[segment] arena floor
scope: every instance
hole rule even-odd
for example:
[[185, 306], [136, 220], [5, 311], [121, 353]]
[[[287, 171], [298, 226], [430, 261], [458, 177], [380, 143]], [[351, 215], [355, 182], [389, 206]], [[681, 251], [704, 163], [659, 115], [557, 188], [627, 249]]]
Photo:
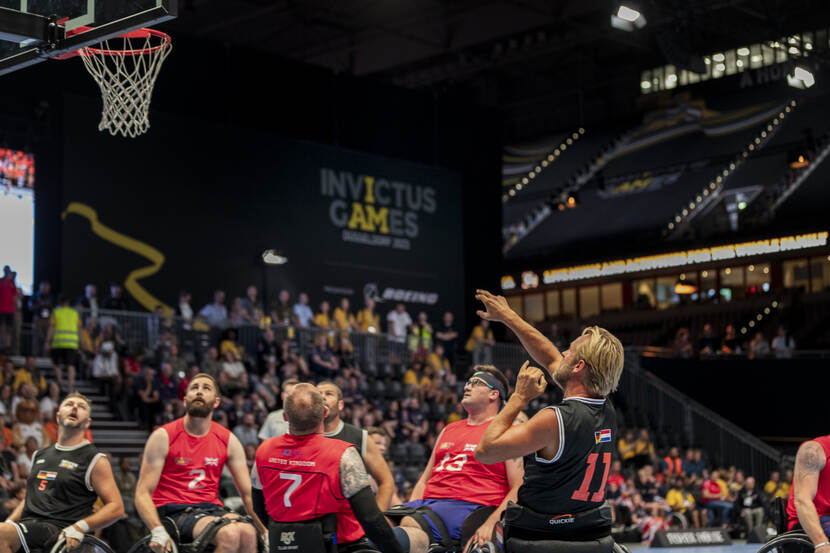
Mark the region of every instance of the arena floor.
[[[754, 543], [747, 543], [740, 541], [735, 541], [732, 545], [724, 546], [679, 547], [675, 548], [660, 548], [657, 550], [666, 553], [756, 553], [762, 544]], [[633, 551], [638, 551], [648, 548], [648, 544], [643, 543], [639, 544], [625, 544]]]

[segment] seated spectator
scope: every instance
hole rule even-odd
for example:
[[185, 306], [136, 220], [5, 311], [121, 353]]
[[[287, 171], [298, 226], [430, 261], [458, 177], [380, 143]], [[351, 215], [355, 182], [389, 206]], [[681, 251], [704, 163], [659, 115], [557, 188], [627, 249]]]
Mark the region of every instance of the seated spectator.
[[339, 369], [339, 361], [328, 344], [327, 334], [319, 334], [315, 340], [315, 345], [309, 357], [309, 368], [315, 374], [318, 379], [332, 379], [337, 373]]
[[271, 317], [275, 324], [279, 324], [286, 325], [291, 324], [292, 312], [292, 307], [290, 303], [290, 292], [284, 289], [279, 292], [278, 299], [273, 301], [270, 306]]
[[16, 447], [20, 448], [25, 446], [30, 438], [34, 439], [35, 443], [36, 449], [50, 445], [51, 441], [39, 419], [39, 415], [40, 407], [38, 402], [33, 399], [25, 399], [19, 402], [16, 409], [16, 422], [12, 427], [12, 444]]
[[764, 492], [769, 498], [771, 500], [779, 497], [786, 500], [789, 496], [790, 492], [790, 483], [787, 481], [782, 481], [780, 475], [780, 471], [772, 471], [768, 480], [764, 487]]
[[748, 348], [748, 358], [751, 359], [761, 358], [769, 356], [770, 352], [770, 345], [761, 332], [757, 332], [751, 341]]
[[26, 440], [23, 450], [17, 457], [16, 462], [19, 468], [20, 478], [27, 479], [32, 469], [32, 465], [34, 453], [39, 449], [36, 438], [30, 435]]
[[94, 358], [96, 351], [96, 341], [99, 331], [97, 321], [97, 319], [93, 317], [86, 318], [85, 326], [80, 330], [79, 339], [79, 351], [86, 365]]
[[[330, 315], [330, 306], [329, 302], [324, 300], [320, 304], [318, 313], [314, 315], [313, 320], [314, 326], [318, 327], [318, 328], [327, 330], [332, 328], [333, 321]], [[333, 345], [331, 339], [329, 345]]]
[[247, 317], [247, 321], [253, 321], [255, 318], [255, 313], [258, 309], [261, 313], [263, 311], [263, 307], [258, 298], [258, 291], [256, 285], [249, 285], [246, 290], [246, 297], [241, 300], [241, 307]]
[[698, 341], [698, 353], [702, 356], [707, 356], [714, 355], [720, 348], [720, 341], [713, 334], [711, 323], [704, 324], [702, 334]]
[[243, 446], [252, 445], [255, 447], [259, 445], [258, 432], [258, 428], [256, 424], [255, 418], [253, 413], [244, 413], [241, 420], [241, 423], [235, 426], [232, 431], [235, 436], [239, 439]]
[[725, 355], [737, 355], [741, 353], [741, 347], [736, 335], [735, 329], [733, 325], [730, 324], [726, 326], [725, 333], [721, 343], [720, 352]]
[[220, 345], [219, 355], [224, 359], [228, 360], [228, 355], [230, 352], [232, 361], [244, 362], [244, 350], [237, 342], [237, 332], [233, 329], [228, 329], [225, 334], [225, 336]]
[[121, 387], [121, 377], [118, 365], [118, 357], [114, 350], [114, 343], [109, 341], [102, 344], [99, 353], [95, 356], [92, 366], [92, 377], [103, 384], [105, 393], [114, 405], [117, 394]]
[[773, 340], [771, 346], [776, 359], [791, 358], [796, 345], [792, 337], [788, 334], [787, 329], [783, 326], [779, 326], [776, 336]]
[[687, 455], [684, 461], [683, 472], [688, 475], [699, 477], [702, 477], [707, 468], [702, 456], [702, 450], [699, 448], [687, 450]]
[[248, 389], [248, 375], [243, 363], [237, 359], [232, 351], [228, 350], [224, 355], [224, 360], [221, 371], [218, 377], [218, 381], [223, 391], [229, 394], [235, 391]]
[[631, 429], [627, 429], [617, 441], [617, 447], [620, 458], [624, 466], [628, 469], [634, 468], [635, 446], [636, 448], [634, 434]]
[[40, 415], [41, 420], [45, 416], [49, 419], [54, 412], [55, 408], [60, 405], [60, 389], [55, 381], [49, 381], [48, 392], [40, 401]]
[[270, 362], [272, 362], [277, 366], [282, 363], [281, 355], [282, 351], [281, 345], [276, 339], [273, 329], [266, 329], [262, 334], [257, 345], [257, 357], [256, 364], [260, 374], [264, 373]]
[[436, 343], [434, 351], [429, 354], [426, 361], [432, 372], [437, 378], [442, 379], [451, 372], [451, 368], [450, 363], [445, 354], [443, 345], [439, 343]]
[[219, 375], [222, 371], [222, 362], [219, 358], [218, 349], [212, 345], [208, 350], [207, 358], [203, 360], [201, 368], [202, 372], [211, 376], [218, 381]]
[[12, 407], [12, 403], [14, 399], [13, 389], [10, 383], [4, 383], [0, 388], [0, 414], [6, 415], [10, 418], [12, 418], [14, 414]]
[[650, 439], [648, 430], [644, 428], [639, 431], [636, 442], [634, 444], [634, 459], [633, 457], [634, 466], [638, 468], [645, 466], [647, 464], [653, 464], [656, 460], [655, 450], [653, 444]]
[[734, 509], [738, 512], [746, 527], [747, 533], [751, 532], [754, 528], [762, 525], [764, 518], [765, 512], [763, 499], [760, 493], [756, 488], [756, 483], [754, 478], [751, 476], [745, 479], [743, 487], [737, 494], [734, 504]]
[[713, 470], [709, 478], [704, 481], [702, 485], [701, 496], [701, 503], [711, 516], [711, 521], [713, 525], [727, 526], [732, 509], [732, 503], [727, 501], [728, 493], [726, 486], [721, 484], [720, 472], [717, 470]]
[[348, 333], [355, 327], [356, 323], [354, 315], [350, 312], [350, 303], [348, 298], [342, 298], [339, 306], [334, 310], [333, 319], [336, 329], [343, 333]]
[[420, 403], [417, 397], [411, 397], [405, 401], [401, 414], [400, 434], [403, 440], [413, 443], [417, 443], [423, 441], [429, 429], [428, 421], [420, 407]]
[[160, 372], [156, 376], [157, 382], [154, 386], [159, 392], [159, 397], [162, 404], [170, 403], [174, 400], [178, 399], [178, 379], [174, 374], [170, 363], [162, 363]]
[[239, 327], [243, 325], [251, 323], [251, 318], [245, 311], [242, 306], [242, 298], [236, 297], [232, 300], [228, 318], [228, 326]]
[[13, 446], [12, 439], [12, 435], [11, 428], [6, 424], [7, 418], [5, 414], [0, 413], [0, 429], [4, 437], [4, 449], [11, 449]]
[[607, 480], [608, 484], [615, 484], [616, 486], [621, 488], [624, 484], [625, 479], [622, 473], [622, 464], [620, 460], [614, 460], [612, 463], [609, 475]]
[[171, 366], [172, 372], [176, 377], [187, 372], [187, 362], [180, 357], [178, 344], [174, 343], [169, 346], [169, 355], [167, 361]]
[[115, 326], [110, 323], [108, 323], [103, 326], [102, 332], [95, 338], [95, 353], [98, 353], [103, 343], [110, 342], [114, 345], [114, 351], [119, 352], [124, 351], [126, 346], [125, 342], [122, 339]]
[[685, 359], [693, 357], [693, 346], [690, 339], [689, 330], [686, 328], [681, 328], [677, 331], [672, 348], [676, 356]]
[[16, 370], [13, 385], [13, 389], [19, 389], [20, 385], [24, 383], [31, 385], [34, 389], [36, 395], [41, 395], [47, 391], [46, 380], [37, 367], [35, 357], [29, 355], [25, 361], [24, 365]]
[[307, 328], [310, 326], [313, 319], [313, 313], [308, 304], [309, 300], [307, 293], [301, 292], [298, 297], [298, 302], [292, 307], [292, 320], [295, 325], [301, 328]]
[[671, 511], [684, 515], [695, 528], [701, 528], [706, 526], [706, 511], [702, 509], [697, 508], [694, 497], [686, 488], [686, 479], [682, 474], [678, 474], [670, 479], [670, 488], [666, 497], [666, 502]]
[[18, 466], [16, 461], [16, 457], [7, 446], [5, 434], [0, 431], [0, 498], [4, 499], [8, 499], [8, 493], [13, 486], [18, 485], [24, 481], [21, 479]]
[[472, 361], [473, 365], [492, 365], [493, 347], [495, 343], [493, 332], [489, 325], [488, 319], [481, 319], [478, 325], [474, 327], [467, 341], [465, 349], [472, 354]]
[[117, 283], [111, 283], [109, 288], [110, 290], [109, 296], [105, 298], [102, 303], [102, 308], [106, 309], [124, 311], [130, 311], [130, 306], [128, 300], [123, 295], [121, 286]]
[[201, 373], [200, 368], [196, 365], [191, 365], [184, 374], [184, 376], [179, 379], [178, 386], [178, 399], [183, 401], [188, 387], [190, 382], [195, 375]]
[[661, 471], [667, 475], [675, 475], [683, 473], [682, 464], [682, 460], [679, 454], [679, 448], [675, 446], [670, 448], [669, 453], [666, 457], [661, 460]]
[[661, 493], [661, 487], [654, 477], [650, 466], [644, 466], [637, 471], [637, 478], [635, 481], [635, 487], [638, 493], [642, 498], [645, 504], [645, 508], [654, 516], [658, 516], [664, 507], [663, 493]]

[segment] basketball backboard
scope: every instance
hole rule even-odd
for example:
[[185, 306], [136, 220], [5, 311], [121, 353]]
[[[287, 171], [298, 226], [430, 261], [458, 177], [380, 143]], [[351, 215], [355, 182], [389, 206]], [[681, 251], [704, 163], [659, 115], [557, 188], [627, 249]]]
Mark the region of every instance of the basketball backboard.
[[147, 27], [176, 17], [178, 0], [0, 0], [0, 75], [100, 42], [142, 27]]

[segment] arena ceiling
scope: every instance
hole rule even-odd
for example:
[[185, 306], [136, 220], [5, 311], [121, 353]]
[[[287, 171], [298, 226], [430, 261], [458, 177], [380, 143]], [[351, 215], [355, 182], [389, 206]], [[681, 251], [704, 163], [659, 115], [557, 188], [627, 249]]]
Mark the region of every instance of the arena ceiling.
[[248, 47], [348, 74], [370, 77], [409, 88], [427, 88], [439, 93], [455, 93], [504, 110], [506, 140], [529, 138], [558, 129], [605, 119], [627, 110], [639, 94], [639, 71], [666, 63], [671, 55], [699, 54], [830, 24], [830, 4], [824, 0], [649, 0], [636, 2], [649, 21], [643, 29], [631, 33], [610, 28], [610, 16], [619, 3], [611, 0], [344, 0], [185, 0], [178, 20], [165, 25], [171, 32]]

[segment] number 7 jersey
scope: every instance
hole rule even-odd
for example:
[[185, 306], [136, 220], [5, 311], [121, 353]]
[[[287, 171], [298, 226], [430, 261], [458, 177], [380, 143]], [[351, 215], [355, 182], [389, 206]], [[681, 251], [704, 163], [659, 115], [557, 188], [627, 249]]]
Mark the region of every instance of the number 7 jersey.
[[434, 465], [423, 494], [424, 499], [455, 499], [487, 506], [498, 506], [510, 489], [505, 463], [484, 464], [474, 459], [474, 452], [488, 426], [492, 420], [476, 425], [468, 425], [468, 418], [447, 425], [434, 449]]
[[230, 430], [212, 421], [211, 428], [205, 436], [199, 437], [188, 434], [184, 428], [183, 419], [181, 418], [162, 426], [168, 435], [169, 447], [166, 459], [157, 485], [152, 495], [154, 505], [158, 507], [168, 504], [191, 505], [201, 503], [213, 503], [222, 506], [218, 494], [221, 473], [227, 459]]
[[534, 452], [524, 457], [524, 481], [518, 492], [518, 503], [538, 512], [548, 514], [570, 514], [584, 511], [597, 507], [603, 503], [617, 432], [615, 411], [609, 400], [578, 397], [570, 397], [562, 401], [559, 405], [546, 407], [555, 411], [558, 419], [559, 448], [553, 459], [544, 459]]

